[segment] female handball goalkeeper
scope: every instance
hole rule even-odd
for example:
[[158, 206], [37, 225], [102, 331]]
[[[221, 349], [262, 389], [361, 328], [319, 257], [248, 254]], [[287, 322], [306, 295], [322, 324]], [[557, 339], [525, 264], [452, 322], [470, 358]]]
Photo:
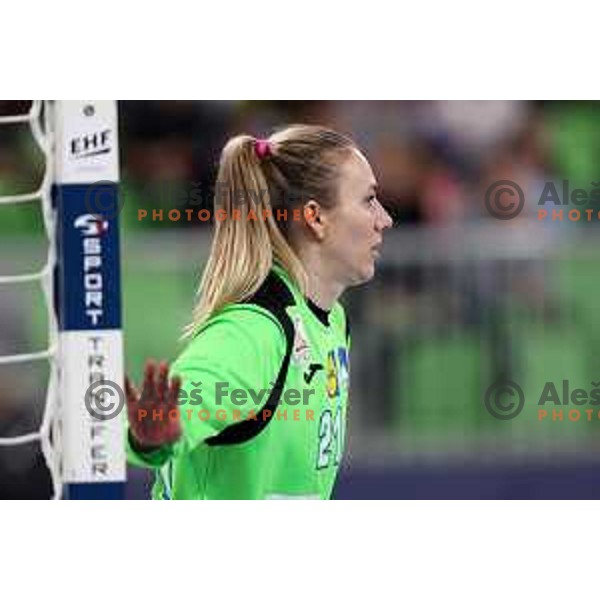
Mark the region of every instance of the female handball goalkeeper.
[[376, 180], [367, 160], [351, 139], [334, 131], [314, 126], [291, 125], [263, 141], [244, 135], [232, 138], [225, 146], [220, 159], [215, 205], [227, 218], [217, 219], [210, 255], [202, 277], [187, 346], [169, 370], [166, 363], [147, 362], [141, 395], [126, 379], [129, 426], [128, 457], [133, 464], [155, 469], [156, 478], [151, 497], [158, 499], [211, 499], [330, 498], [342, 453], [348, 392], [349, 336], [344, 310], [337, 300], [345, 289], [372, 279], [384, 232], [393, 222], [376, 197]]

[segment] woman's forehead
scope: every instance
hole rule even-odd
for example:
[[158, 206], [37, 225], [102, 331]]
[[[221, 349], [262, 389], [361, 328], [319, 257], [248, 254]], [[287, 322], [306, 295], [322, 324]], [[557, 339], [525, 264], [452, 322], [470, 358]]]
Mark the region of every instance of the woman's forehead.
[[366, 191], [372, 188], [376, 188], [377, 183], [371, 167], [364, 155], [360, 151], [356, 150], [349, 154], [344, 162], [340, 165], [341, 177], [341, 181], [353, 186], [359, 186]]

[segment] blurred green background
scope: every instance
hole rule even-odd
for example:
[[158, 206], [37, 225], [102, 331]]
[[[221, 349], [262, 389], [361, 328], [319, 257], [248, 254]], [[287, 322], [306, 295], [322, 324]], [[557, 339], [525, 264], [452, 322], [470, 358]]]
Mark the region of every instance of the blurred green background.
[[[569, 180], [571, 186], [590, 190], [600, 178], [600, 104], [589, 102], [123, 102], [119, 103], [123, 209], [121, 222], [123, 321], [127, 372], [139, 379], [145, 358], [174, 360], [182, 348], [179, 336], [190, 315], [211, 235], [210, 224], [139, 220], [137, 211], [192, 207], [191, 190], [200, 190], [209, 209], [219, 150], [230, 136], [244, 131], [262, 137], [278, 126], [292, 122], [320, 123], [352, 134], [369, 157], [381, 186], [381, 199], [393, 216], [396, 227], [388, 234], [376, 280], [344, 295], [353, 331], [351, 421], [349, 430], [347, 468], [374, 469], [373, 465], [418, 467], [424, 463], [440, 469], [469, 465], [594, 463], [600, 422], [597, 408], [589, 423], [583, 411], [581, 421], [569, 422], [565, 405], [563, 421], [539, 420], [537, 400], [547, 380], [589, 390], [600, 378], [595, 356], [599, 341], [598, 222], [539, 221], [537, 199], [546, 181]], [[0, 207], [0, 264], [5, 275], [43, 265], [45, 242], [39, 207], [34, 203]], [[45, 345], [45, 306], [33, 286], [20, 297], [0, 289], [1, 351], [8, 353]], [[0, 127], [0, 195], [30, 191], [42, 175], [44, 162], [25, 126]], [[488, 184], [501, 178], [517, 182], [526, 192], [525, 210], [512, 221], [497, 221], [485, 212], [483, 197]], [[483, 406], [485, 391], [502, 377], [519, 383], [527, 400], [522, 414], [511, 420], [494, 419]], [[19, 398], [7, 392], [15, 375], [0, 376], [0, 406], [6, 418], [23, 418], [23, 405], [35, 413], [37, 380]], [[28, 106], [0, 102], [4, 113]], [[21, 337], [10, 330], [17, 322], [23, 325]]]

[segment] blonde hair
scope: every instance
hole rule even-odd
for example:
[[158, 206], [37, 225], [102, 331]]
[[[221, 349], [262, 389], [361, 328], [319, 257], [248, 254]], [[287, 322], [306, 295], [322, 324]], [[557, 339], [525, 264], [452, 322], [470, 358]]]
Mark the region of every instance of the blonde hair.
[[[275, 263], [281, 265], [305, 294], [307, 277], [302, 264], [289, 243], [289, 225], [286, 218], [280, 227], [275, 217], [278, 210], [288, 209], [288, 213], [313, 199], [325, 208], [330, 208], [336, 201], [337, 181], [339, 173], [340, 154], [356, 147], [351, 139], [337, 132], [318, 126], [292, 125], [276, 132], [267, 141], [267, 151], [257, 151], [257, 140], [248, 134], [231, 138], [224, 147], [221, 155], [214, 201], [215, 209], [224, 209], [227, 219], [217, 219], [209, 257], [201, 280], [191, 323], [185, 328], [183, 337], [190, 337], [213, 315], [227, 305], [245, 300], [252, 296], [264, 281]], [[267, 215], [266, 218], [247, 219], [251, 209], [257, 215]], [[230, 218], [233, 209], [239, 210], [239, 219]]]

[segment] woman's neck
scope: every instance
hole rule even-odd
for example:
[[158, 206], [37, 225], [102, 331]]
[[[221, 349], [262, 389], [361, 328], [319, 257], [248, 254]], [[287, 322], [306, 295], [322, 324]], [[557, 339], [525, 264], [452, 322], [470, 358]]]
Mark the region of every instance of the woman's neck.
[[336, 280], [327, 269], [323, 260], [314, 253], [309, 251], [297, 252], [308, 277], [308, 288], [306, 292], [307, 297], [319, 307], [324, 310], [329, 311], [344, 291], [344, 286]]

